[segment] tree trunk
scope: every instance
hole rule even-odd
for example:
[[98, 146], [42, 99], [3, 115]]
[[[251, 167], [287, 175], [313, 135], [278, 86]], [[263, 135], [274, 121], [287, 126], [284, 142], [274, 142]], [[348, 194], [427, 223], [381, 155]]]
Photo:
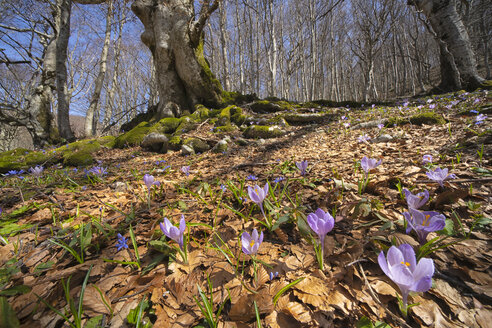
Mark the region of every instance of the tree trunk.
[[[455, 66], [458, 71], [462, 87], [471, 90], [478, 88], [485, 80], [479, 76], [476, 66], [476, 60], [472, 50], [468, 34], [461, 18], [456, 9], [456, 0], [408, 0], [408, 4], [413, 5], [424, 12], [438, 38], [446, 45], [447, 49], [452, 56], [453, 63], [449, 63], [451, 67]], [[447, 81], [443, 80], [441, 86], [452, 85]], [[451, 56], [447, 55], [443, 58], [441, 49], [441, 59], [447, 59], [451, 60]], [[450, 66], [446, 64], [441, 64], [441, 68], [446, 68], [442, 66]]]
[[107, 13], [106, 18], [106, 26], [105, 37], [101, 54], [99, 72], [95, 82], [94, 92], [91, 99], [89, 107], [86, 113], [84, 130], [85, 132], [85, 136], [93, 136], [96, 134], [97, 124], [97, 115], [95, 115], [98, 105], [106, 73], [107, 67], [107, 60], [108, 56], [111, 32], [112, 10], [113, 5], [111, 0], [110, 2], [109, 0]]
[[217, 0], [209, 7], [209, 1], [203, 0], [199, 18], [195, 20], [193, 1], [173, 0], [164, 1], [152, 0], [136, 0], [132, 5], [132, 10], [143, 23], [145, 30], [141, 36], [142, 40], [152, 53], [157, 74], [160, 96], [158, 111], [161, 117], [172, 116], [180, 116], [183, 110], [188, 109], [192, 110], [195, 104], [202, 103], [207, 106], [218, 106], [221, 101], [222, 88], [219, 82], [212, 73], [204, 56], [203, 41], [203, 27], [210, 14], [217, 8], [218, 4]]
[[56, 43], [56, 81], [58, 100], [58, 111], [57, 109], [58, 127], [60, 136], [68, 141], [74, 141], [75, 137], [70, 127], [69, 110], [70, 99], [67, 86], [67, 69], [66, 65], [67, 59], [67, 51], [70, 32], [71, 0], [58, 0], [57, 5], [60, 11], [60, 21], [58, 35]]
[[229, 71], [228, 51], [228, 47], [227, 26], [227, 13], [225, 3], [221, 2], [219, 6], [219, 17], [220, 15], [219, 23], [220, 31], [221, 53], [222, 64], [223, 76], [224, 90], [229, 91], [231, 90]]

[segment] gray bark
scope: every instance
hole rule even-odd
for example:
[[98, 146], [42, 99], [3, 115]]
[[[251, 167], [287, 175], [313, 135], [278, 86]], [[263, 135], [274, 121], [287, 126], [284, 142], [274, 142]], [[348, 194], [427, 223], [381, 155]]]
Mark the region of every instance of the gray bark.
[[157, 74], [160, 96], [158, 111], [162, 117], [169, 116], [180, 116], [184, 109], [193, 109], [195, 104], [202, 103], [208, 106], [217, 106], [221, 101], [221, 95], [222, 89], [218, 81], [211, 72], [203, 52], [203, 28], [209, 16], [218, 6], [220, 0], [216, 0], [210, 5], [210, 1], [204, 0], [198, 18], [195, 19], [193, 1], [177, 0], [160, 1], [156, 0], [136, 0], [132, 5], [132, 10], [142, 22], [145, 29], [141, 36], [142, 40], [152, 53]]
[[106, 26], [105, 37], [101, 54], [99, 72], [95, 82], [95, 86], [88, 110], [87, 110], [86, 114], [84, 131], [86, 136], [93, 136], [96, 134], [97, 124], [97, 117], [96, 112], [98, 105], [107, 69], [107, 60], [108, 56], [111, 32], [112, 10], [113, 5], [111, 0], [110, 2], [109, 0], [107, 13], [106, 18]]
[[[459, 74], [460, 84], [467, 89], [474, 89], [481, 86], [484, 80], [478, 73], [476, 66], [476, 60], [473, 53], [469, 37], [462, 20], [456, 9], [456, 0], [408, 0], [408, 5], [413, 5], [424, 13], [437, 36], [444, 44], [449, 52], [449, 55], [444, 48], [444, 52], [441, 44], [441, 53], [445, 52], [445, 57], [441, 56], [441, 59], [448, 59], [451, 67], [455, 66], [458, 71], [453, 74]], [[447, 81], [442, 81], [444, 86], [448, 84]]]

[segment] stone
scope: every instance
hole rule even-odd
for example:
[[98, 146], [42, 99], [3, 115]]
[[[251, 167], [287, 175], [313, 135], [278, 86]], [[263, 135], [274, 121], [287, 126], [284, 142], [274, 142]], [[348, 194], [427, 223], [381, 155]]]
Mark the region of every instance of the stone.
[[181, 153], [183, 156], [190, 155], [196, 154], [195, 153], [194, 149], [190, 146], [186, 145], [182, 145], [181, 148]]
[[153, 151], [162, 153], [166, 153], [168, 149], [168, 138], [163, 134], [161, 134], [154, 132], [145, 136], [143, 140], [142, 139], [141, 147], [145, 149]]
[[264, 126], [252, 125], [245, 130], [243, 134], [246, 138], [274, 138], [279, 137], [285, 134], [285, 131], [280, 128], [280, 127], [275, 125], [273, 126]]
[[222, 140], [221, 140], [212, 148], [212, 152], [217, 153], [222, 153], [228, 150], [228, 144], [226, 140], [224, 139]]
[[375, 138], [370, 140], [371, 143], [380, 143], [387, 142], [393, 140], [393, 137], [391, 135], [387, 134], [383, 134]]
[[128, 189], [127, 184], [119, 181], [113, 183], [109, 186], [116, 192], [126, 192]]

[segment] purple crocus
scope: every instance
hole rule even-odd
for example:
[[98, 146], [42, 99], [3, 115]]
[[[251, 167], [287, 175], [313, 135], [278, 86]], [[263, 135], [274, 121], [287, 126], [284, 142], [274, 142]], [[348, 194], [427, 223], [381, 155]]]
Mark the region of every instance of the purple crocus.
[[117, 235], [118, 239], [115, 245], [116, 248], [117, 246], [117, 252], [124, 248], [128, 249], [127, 240], [127, 238], [126, 238], [119, 233]]
[[429, 192], [426, 190], [415, 195], [411, 193], [407, 188], [403, 189], [403, 192], [405, 195], [409, 209], [418, 209], [421, 207], [428, 201], [429, 197]]
[[183, 250], [184, 244], [184, 237], [183, 239], [184, 232], [186, 228], [186, 224], [185, 219], [183, 214], [180, 221], [179, 228], [179, 229], [171, 224], [171, 222], [166, 218], [164, 218], [164, 223], [160, 223], [160, 227], [163, 233], [169, 238], [177, 242], [182, 250]]
[[381, 123], [377, 125], [377, 126], [380, 131], [384, 126], [384, 125], [385, 124]]
[[445, 217], [444, 215], [434, 211], [419, 211], [415, 209], [410, 208], [410, 212], [404, 212], [403, 214], [408, 224], [407, 225], [406, 233], [408, 234], [413, 229], [416, 233], [418, 238], [421, 245], [425, 244], [427, 236], [430, 232], [438, 231], [442, 230], [445, 226]]
[[44, 167], [42, 166], [35, 166], [33, 169], [32, 166], [29, 170], [34, 177], [39, 178], [41, 175], [44, 169]]
[[359, 136], [357, 140], [358, 140], [359, 143], [365, 143], [363, 142], [367, 143], [371, 138], [366, 134]]
[[269, 187], [268, 183], [266, 183], [263, 189], [256, 185], [252, 188], [253, 187], [248, 186], [248, 194], [251, 200], [257, 204], [262, 212], [262, 213], [265, 217], [265, 214], [263, 208], [263, 202], [267, 195], [268, 195]]
[[312, 230], [317, 234], [320, 240], [321, 251], [323, 254], [324, 243], [324, 239], [328, 232], [330, 232], [333, 228], [335, 223], [334, 219], [328, 212], [324, 212], [320, 207], [314, 213], [310, 213], [307, 217], [307, 221]]
[[434, 171], [430, 171], [426, 172], [427, 177], [432, 180], [436, 182], [442, 187], [444, 187], [444, 181], [447, 179], [455, 179], [458, 177], [454, 174], [448, 174], [448, 170], [447, 168], [443, 169], [437, 167]]
[[362, 158], [361, 162], [361, 166], [363, 170], [364, 170], [366, 174], [369, 174], [370, 171], [380, 165], [382, 161], [381, 160], [377, 161], [377, 159], [371, 159], [365, 156], [365, 157]]
[[304, 176], [306, 174], [306, 170], [308, 165], [308, 161], [307, 160], [303, 160], [303, 161], [295, 163], [297, 167], [300, 171], [301, 176]]
[[148, 189], [149, 194], [152, 186], [153, 185], [159, 186], [160, 184], [160, 182], [155, 180], [153, 176], [148, 174], [145, 174], [143, 178], [143, 180]]
[[478, 114], [480, 115], [477, 115], [475, 119], [475, 123], [473, 123], [477, 125], [483, 123], [486, 119], [487, 121], [487, 115], [483, 114]]
[[392, 281], [398, 285], [402, 294], [404, 315], [406, 314], [407, 306], [407, 301], [409, 292], [424, 292], [430, 289], [432, 284], [432, 277], [434, 273], [434, 264], [432, 259], [424, 258], [420, 259], [417, 264], [415, 253], [412, 247], [408, 244], [403, 244], [397, 247], [393, 246], [388, 250], [387, 256], [386, 258], [383, 251], [381, 251], [378, 257], [378, 263], [383, 271]]
[[262, 242], [264, 236], [262, 231], [260, 235], [258, 235], [257, 229], [254, 229], [251, 235], [247, 232], [243, 232], [241, 236], [241, 243], [243, 252], [248, 255], [254, 255], [258, 252], [259, 246], [260, 246]]
[[94, 167], [89, 170], [88, 169], [88, 173], [90, 173], [98, 177], [98, 178], [102, 178], [103, 176], [107, 174], [107, 172], [105, 168], [100, 166], [95, 166], [97, 167]]
[[424, 155], [423, 156], [423, 165], [430, 164], [432, 164], [433, 159], [432, 155], [428, 154]]
[[190, 166], [183, 166], [182, 165], [181, 170], [186, 176], [189, 176], [189, 172]]

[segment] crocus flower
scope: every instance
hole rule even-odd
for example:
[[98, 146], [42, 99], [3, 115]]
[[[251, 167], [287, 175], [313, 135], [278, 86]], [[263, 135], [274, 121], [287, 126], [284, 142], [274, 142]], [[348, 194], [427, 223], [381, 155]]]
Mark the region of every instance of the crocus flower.
[[253, 181], [255, 181], [259, 179], [254, 175], [249, 175], [245, 178], [248, 180]]
[[455, 174], [449, 174], [448, 176], [448, 170], [447, 168], [443, 169], [439, 168], [437, 168], [433, 171], [429, 171], [425, 173], [428, 177], [428, 178], [438, 183], [442, 187], [444, 187], [444, 182], [445, 180], [451, 178], [451, 179], [455, 179], [457, 178]]
[[371, 139], [368, 135], [367, 137], [367, 134], [366, 134], [359, 136], [357, 140], [359, 141], [357, 142], [361, 142], [360, 143], [369, 141]]
[[152, 186], [153, 185], [159, 186], [160, 184], [160, 182], [155, 180], [153, 176], [148, 174], [145, 174], [143, 178], [144, 182], [148, 189], [149, 193]]
[[381, 130], [384, 126], [385, 125], [381, 123], [377, 125], [378, 129]]
[[107, 172], [105, 168], [100, 166], [95, 166], [97, 167], [94, 167], [89, 170], [88, 169], [88, 173], [91, 173], [96, 176], [100, 178], [107, 174]]
[[303, 160], [303, 161], [295, 163], [297, 167], [300, 171], [300, 173], [303, 177], [306, 173], [306, 170], [308, 165], [308, 161], [307, 160]]
[[182, 215], [180, 220], [179, 229], [171, 224], [171, 222], [166, 218], [164, 218], [164, 223], [160, 223], [160, 227], [163, 233], [169, 238], [177, 242], [182, 250], [183, 250], [184, 242], [183, 235], [186, 228], [186, 224], [185, 220], [184, 215]]
[[333, 229], [335, 221], [333, 217], [327, 212], [326, 213], [319, 207], [314, 213], [310, 213], [307, 217], [307, 221], [312, 230], [317, 234], [320, 240], [321, 252], [323, 252], [324, 241], [325, 235]]
[[415, 209], [410, 208], [410, 212], [404, 212], [403, 214], [408, 224], [407, 225], [406, 233], [408, 234], [412, 229], [415, 230], [421, 245], [425, 244], [427, 236], [430, 232], [438, 231], [442, 230], [445, 226], [445, 216], [437, 212], [431, 211], [424, 211], [422, 212]]
[[477, 115], [475, 119], [475, 123], [473, 124], [477, 124], [477, 125], [482, 123], [487, 119], [487, 115], [483, 114], [478, 114], [480, 115]]
[[344, 123], [343, 122], [343, 126], [346, 128], [349, 128], [350, 127], [350, 123], [348, 122]]
[[429, 198], [429, 192], [426, 190], [415, 195], [411, 193], [407, 188], [403, 189], [403, 192], [405, 195], [409, 209], [418, 209], [424, 205], [427, 201]]
[[432, 155], [428, 154], [424, 154], [426, 155], [423, 155], [423, 165], [430, 164], [432, 163], [433, 159]]
[[276, 178], [272, 181], [277, 184], [282, 181], [286, 179], [285, 178], [281, 176]]
[[227, 190], [227, 186], [223, 184], [221, 184], [220, 187], [223, 193], [224, 192]]
[[365, 157], [362, 158], [361, 162], [361, 166], [362, 168], [365, 172], [367, 174], [373, 169], [380, 165], [382, 161], [381, 160], [377, 161], [377, 159], [371, 159], [365, 156]]
[[432, 284], [432, 277], [434, 273], [434, 264], [432, 259], [425, 258], [421, 258], [417, 264], [415, 253], [412, 247], [407, 244], [403, 244], [397, 247], [393, 246], [388, 250], [387, 256], [386, 258], [383, 251], [381, 251], [378, 257], [378, 263], [383, 271], [393, 282], [397, 284], [400, 289], [402, 296], [404, 311], [407, 309], [407, 301], [409, 292], [424, 292], [430, 289]]
[[273, 273], [275, 272], [270, 272], [269, 274], [270, 280], [272, 280], [277, 277], [278, 277], [279, 273], [277, 272]]
[[126, 238], [119, 233], [117, 235], [118, 239], [115, 245], [116, 248], [117, 246], [117, 252], [124, 248], [128, 249], [127, 240], [127, 238]]
[[268, 183], [266, 183], [263, 189], [256, 185], [255, 185], [253, 189], [252, 187], [248, 186], [248, 194], [251, 200], [257, 204], [262, 212], [264, 216], [265, 216], [263, 208], [263, 204], [262, 206], [264, 200], [268, 194], [269, 187]]
[[33, 176], [37, 177], [38, 178], [40, 177], [44, 169], [44, 167], [42, 166], [35, 166], [33, 169], [32, 166], [29, 170]]
[[243, 252], [248, 255], [255, 255], [258, 251], [259, 247], [263, 240], [263, 236], [264, 238], [263, 231], [258, 237], [258, 233], [256, 229], [254, 229], [251, 235], [247, 232], [243, 232], [241, 236], [241, 243]]
[[183, 166], [182, 165], [181, 170], [186, 176], [189, 176], [189, 172], [190, 166]]

